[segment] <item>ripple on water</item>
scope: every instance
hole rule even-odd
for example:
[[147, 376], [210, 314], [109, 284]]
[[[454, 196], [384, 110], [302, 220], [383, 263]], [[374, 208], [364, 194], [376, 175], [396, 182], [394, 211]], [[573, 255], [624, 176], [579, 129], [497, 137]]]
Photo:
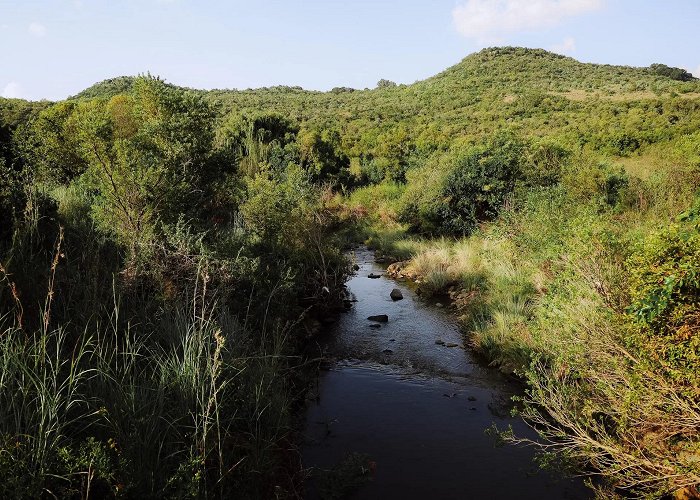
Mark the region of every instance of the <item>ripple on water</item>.
[[[455, 320], [449, 313], [422, 302], [409, 287], [386, 278], [369, 279], [369, 273], [383, 274], [386, 268], [374, 262], [373, 252], [363, 249], [355, 253], [360, 268], [346, 286], [358, 301], [327, 333], [323, 346], [328, 355], [342, 360], [321, 376], [318, 397], [307, 411], [303, 460], [306, 467], [330, 469], [352, 453], [367, 454], [376, 464], [372, 481], [359, 489], [352, 498], [449, 499], [453, 498], [526, 499], [557, 498], [584, 499], [592, 496], [579, 480], [572, 481], [537, 471], [531, 449], [510, 446], [495, 447], [495, 439], [484, 432], [495, 423], [502, 429], [512, 426], [516, 433], [533, 437], [533, 433], [521, 420], [510, 416], [511, 396], [517, 388], [494, 370], [481, 366], [467, 349], [436, 344], [436, 340], [463, 345], [462, 335]], [[367, 316], [387, 313], [389, 322], [376, 329], [371, 328]], [[393, 288], [400, 288], [404, 300], [393, 301], [389, 294]], [[309, 482], [309, 498], [319, 498], [313, 480]]]

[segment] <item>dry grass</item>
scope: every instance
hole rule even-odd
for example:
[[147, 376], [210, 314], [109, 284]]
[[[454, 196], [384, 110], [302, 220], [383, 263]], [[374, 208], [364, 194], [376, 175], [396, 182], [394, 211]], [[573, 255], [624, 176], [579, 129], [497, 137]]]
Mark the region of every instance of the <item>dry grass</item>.
[[[655, 99], [662, 97], [668, 97], [669, 93], [667, 92], [662, 95], [659, 95], [651, 91], [628, 91], [620, 90], [611, 94], [603, 93], [599, 91], [591, 92], [584, 90], [577, 89], [564, 92], [550, 92], [550, 94], [562, 97], [574, 101], [584, 101], [594, 99], [598, 99], [619, 102], [635, 101]], [[695, 99], [700, 98], [700, 93], [688, 92], [678, 96], [684, 99]]]
[[512, 244], [506, 240], [475, 237], [455, 241], [440, 240], [425, 244], [407, 265], [404, 273], [417, 276], [422, 290], [429, 295], [449, 293], [468, 334], [470, 344], [508, 372], [527, 366], [529, 352], [535, 350], [536, 346], [527, 324], [528, 319], [531, 315], [532, 301], [538, 290], [544, 288], [544, 274], [522, 264]]

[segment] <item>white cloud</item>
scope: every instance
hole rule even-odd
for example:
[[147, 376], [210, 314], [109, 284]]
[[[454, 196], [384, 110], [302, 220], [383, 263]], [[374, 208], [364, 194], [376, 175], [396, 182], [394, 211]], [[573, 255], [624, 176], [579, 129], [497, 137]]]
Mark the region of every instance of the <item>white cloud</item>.
[[602, 7], [604, 0], [462, 0], [452, 11], [453, 22], [457, 31], [466, 37], [475, 39], [479, 41], [490, 40], [509, 34], [524, 31], [530, 31], [557, 25], [566, 18], [579, 15], [596, 10]]
[[42, 37], [46, 35], [47, 31], [46, 27], [42, 24], [38, 22], [31, 22], [28, 28], [29, 33], [34, 36], [38, 37]]
[[9, 82], [3, 89], [0, 96], [6, 98], [22, 98], [23, 94], [21, 85], [16, 82]]
[[553, 52], [561, 54], [568, 54], [572, 53], [576, 51], [576, 42], [574, 38], [569, 36], [564, 39], [561, 43], [551, 46], [550, 49]]

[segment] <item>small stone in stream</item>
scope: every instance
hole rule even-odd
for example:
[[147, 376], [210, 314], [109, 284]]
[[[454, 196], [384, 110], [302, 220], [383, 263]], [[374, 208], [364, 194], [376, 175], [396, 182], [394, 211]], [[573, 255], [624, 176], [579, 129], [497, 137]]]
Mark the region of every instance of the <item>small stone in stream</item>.
[[460, 344], [452, 343], [444, 343], [445, 347], [452, 348], [460, 346], [458, 345]]
[[477, 399], [477, 398], [473, 396], [469, 396], [467, 399], [469, 400], [467, 401], [476, 401]]
[[435, 307], [439, 308], [443, 308], [444, 306], [443, 304], [438, 302], [439, 303], [435, 303]]
[[384, 354], [391, 354], [394, 352], [390, 349], [386, 349], [382, 351]]
[[392, 300], [397, 301], [403, 299], [403, 295], [401, 291], [399, 289], [395, 288], [390, 292], [390, 296]]
[[354, 264], [353, 266], [353, 270], [356, 271], [357, 271], [361, 268], [360, 267], [358, 264]]
[[373, 273], [370, 273], [368, 276], [368, 278], [373, 279], [377, 279], [381, 277], [381, 275]]
[[369, 321], [373, 321], [382, 323], [388, 322], [388, 317], [385, 313], [380, 315], [376, 315], [370, 316], [367, 318]]
[[440, 339], [436, 339], [438, 340], [435, 340], [435, 344], [439, 345], [443, 345], [446, 343], [442, 340]]
[[388, 341], [392, 342], [395, 342], [395, 339], [391, 339]]
[[375, 329], [381, 328], [381, 324], [377, 323], [372, 323], [374, 324], [370, 324], [369, 327]]

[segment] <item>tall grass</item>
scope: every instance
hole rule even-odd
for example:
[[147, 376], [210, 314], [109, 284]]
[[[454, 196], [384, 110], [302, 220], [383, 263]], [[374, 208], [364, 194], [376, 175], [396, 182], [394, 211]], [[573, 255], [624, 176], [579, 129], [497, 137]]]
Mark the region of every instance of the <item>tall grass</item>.
[[98, 374], [90, 361], [95, 355], [95, 344], [93, 336], [83, 335], [74, 345], [64, 329], [40, 330], [28, 337], [24, 331], [12, 325], [0, 329], [0, 437], [3, 442], [0, 455], [6, 455], [0, 461], [2, 465], [15, 465], [21, 474], [7, 470], [3, 470], [5, 479], [0, 489], [5, 498], [14, 497], [19, 492], [14, 489], [24, 482], [24, 494], [32, 496], [50, 492], [49, 483], [56, 479], [67, 482], [71, 479], [55, 471], [56, 453], [68, 444], [68, 435], [74, 432], [80, 433], [85, 431], [91, 419], [97, 416], [92, 407], [89, 396], [84, 389], [86, 384]]
[[[171, 341], [159, 344], [138, 329], [120, 329], [115, 308], [113, 322], [76, 337], [63, 328], [37, 331], [30, 335], [12, 325], [3, 327], [0, 340], [0, 469], [9, 479], [0, 488], [3, 497], [88, 494], [82, 477], [91, 476], [91, 485], [123, 494], [154, 497], [173, 496], [222, 498], [230, 494], [233, 483], [253, 496], [263, 496], [292, 478], [278, 466], [279, 443], [291, 430], [289, 416], [290, 401], [284, 378], [289, 362], [283, 329], [270, 332], [276, 351], [264, 354], [246, 350], [247, 333], [223, 312], [212, 306], [187, 316], [181, 309], [163, 320]], [[90, 464], [99, 460], [109, 465], [103, 471], [91, 470]], [[85, 457], [85, 444], [98, 443]]]
[[[227, 308], [222, 280], [213, 277], [222, 264], [188, 247], [184, 253], [167, 256], [178, 260], [177, 293], [159, 301], [147, 296], [147, 276], [126, 287], [122, 277], [96, 272], [104, 253], [78, 253], [84, 261], [74, 267], [74, 234], [58, 231], [52, 250], [49, 246], [51, 232], [36, 234], [29, 223], [25, 234], [19, 231], [10, 254], [19, 256], [0, 268], [0, 286], [10, 310], [0, 320], [0, 473], [5, 478], [0, 484], [1, 498], [108, 498], [121, 495], [143, 498], [264, 498], [283, 491], [292, 494], [297, 487], [299, 467], [290, 451], [292, 430], [290, 372], [296, 363], [289, 328], [269, 305], [249, 304], [249, 312], [238, 316]], [[103, 248], [89, 227], [71, 228], [86, 237], [79, 248]], [[46, 265], [31, 288], [17, 270]], [[85, 287], [101, 287], [100, 300], [73, 281], [80, 275], [97, 281]], [[65, 318], [77, 307], [93, 307], [69, 321]], [[18, 247], [35, 249], [33, 254], [21, 256]], [[19, 294], [16, 281], [33, 294]], [[107, 295], [113, 307], [105, 314]], [[28, 312], [40, 315], [38, 320], [28, 317]], [[31, 308], [28, 299], [38, 303]]]

